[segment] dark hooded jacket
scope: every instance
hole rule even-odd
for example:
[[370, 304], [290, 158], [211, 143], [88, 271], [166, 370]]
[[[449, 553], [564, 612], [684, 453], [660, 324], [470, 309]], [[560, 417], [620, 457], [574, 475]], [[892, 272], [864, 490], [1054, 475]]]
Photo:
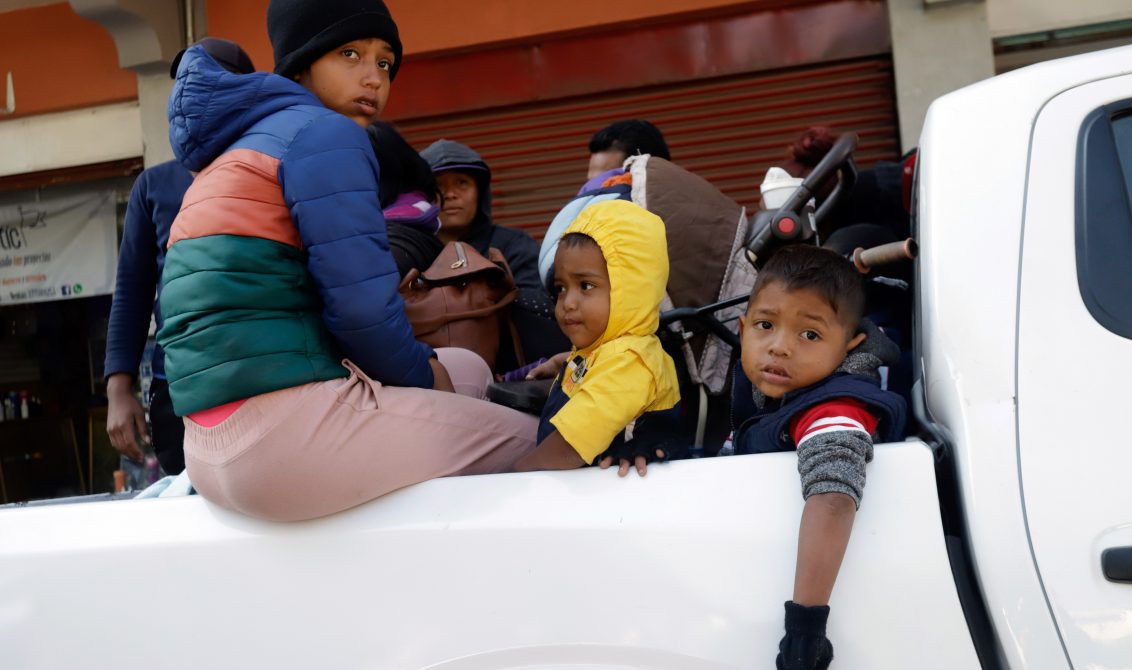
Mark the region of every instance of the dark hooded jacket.
[[477, 251], [486, 256], [489, 248], [495, 247], [504, 255], [520, 288], [536, 289], [545, 292], [540, 283], [537, 269], [539, 244], [525, 232], [492, 224], [491, 191], [491, 169], [476, 151], [458, 142], [442, 139], [437, 141], [421, 152], [421, 156], [428, 162], [434, 173], [450, 170], [461, 170], [472, 176], [476, 181], [478, 189], [478, 211], [468, 232], [462, 240], [472, 245]]
[[[154, 301], [165, 260], [166, 249], [171, 227], [186, 191], [192, 183], [192, 174], [174, 160], [147, 169], [139, 175], [132, 189], [126, 212], [117, 270], [117, 277], [108, 327], [104, 373], [107, 378], [116, 373], [138, 374], [152, 313], [158, 329], [163, 325], [159, 302]], [[157, 345], [151, 358], [154, 377], [165, 379], [164, 351]]]

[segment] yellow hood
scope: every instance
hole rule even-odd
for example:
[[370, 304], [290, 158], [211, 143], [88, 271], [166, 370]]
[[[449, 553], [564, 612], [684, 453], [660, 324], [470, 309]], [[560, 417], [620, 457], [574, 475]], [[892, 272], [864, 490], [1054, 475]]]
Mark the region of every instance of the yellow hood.
[[669, 267], [664, 223], [659, 217], [636, 205], [620, 199], [595, 204], [585, 208], [563, 234], [578, 233], [591, 237], [600, 247], [606, 262], [610, 283], [610, 300], [609, 321], [603, 335], [585, 350], [591, 351], [610, 341], [627, 336], [645, 337], [655, 335], [659, 324], [659, 310], [666, 291]]
[[669, 270], [664, 223], [659, 217], [627, 201], [606, 201], [586, 207], [563, 234], [580, 233], [595, 239], [604, 256], [610, 281], [609, 321], [603, 335], [586, 349], [576, 352], [586, 359], [581, 378], [571, 383], [563, 379], [562, 389], [571, 400], [551, 419], [551, 423], [588, 464], [593, 462], [628, 424], [646, 412], [666, 410], [679, 403], [679, 383], [673, 359], [664, 351], [656, 332], [659, 322], [659, 307], [665, 295]]

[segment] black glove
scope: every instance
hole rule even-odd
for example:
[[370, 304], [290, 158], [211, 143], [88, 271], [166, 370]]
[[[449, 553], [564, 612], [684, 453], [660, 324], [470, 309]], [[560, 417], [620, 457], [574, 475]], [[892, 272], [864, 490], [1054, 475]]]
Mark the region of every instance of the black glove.
[[[595, 459], [593, 463], [600, 463], [605, 457], [612, 457], [614, 465], [622, 459], [626, 460], [630, 463], [635, 463], [636, 457], [641, 456], [645, 458], [646, 463], [663, 462], [669, 459], [670, 453], [663, 443], [649, 439], [641, 439], [626, 441], [618, 441]], [[658, 450], [663, 455], [657, 456]]]
[[777, 670], [827, 670], [833, 658], [833, 648], [826, 636], [826, 623], [831, 609], [827, 606], [803, 606], [788, 600], [785, 604], [785, 625], [786, 633], [780, 642], [776, 665]]

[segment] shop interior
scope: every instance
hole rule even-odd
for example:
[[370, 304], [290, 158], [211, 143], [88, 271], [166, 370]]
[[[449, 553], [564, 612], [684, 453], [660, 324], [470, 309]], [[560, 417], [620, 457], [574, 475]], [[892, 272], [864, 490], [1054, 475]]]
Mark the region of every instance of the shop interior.
[[[106, 388], [103, 375], [106, 335], [112, 295], [95, 295], [37, 302], [0, 301], [0, 505], [114, 491], [116, 470], [121, 470], [118, 454], [110, 444], [106, 431]], [[134, 169], [121, 165], [120, 174], [107, 178], [0, 192], [0, 206], [16, 203], [36, 202], [39, 198], [84, 189], [115, 189], [119, 240]]]

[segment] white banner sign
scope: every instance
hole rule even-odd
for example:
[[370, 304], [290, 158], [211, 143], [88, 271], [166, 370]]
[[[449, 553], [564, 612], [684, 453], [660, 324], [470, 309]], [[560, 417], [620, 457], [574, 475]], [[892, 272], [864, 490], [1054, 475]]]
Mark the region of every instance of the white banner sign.
[[101, 191], [68, 197], [49, 199], [33, 203], [0, 207], [0, 305], [78, 298], [113, 293], [117, 255], [115, 195], [113, 191]]

